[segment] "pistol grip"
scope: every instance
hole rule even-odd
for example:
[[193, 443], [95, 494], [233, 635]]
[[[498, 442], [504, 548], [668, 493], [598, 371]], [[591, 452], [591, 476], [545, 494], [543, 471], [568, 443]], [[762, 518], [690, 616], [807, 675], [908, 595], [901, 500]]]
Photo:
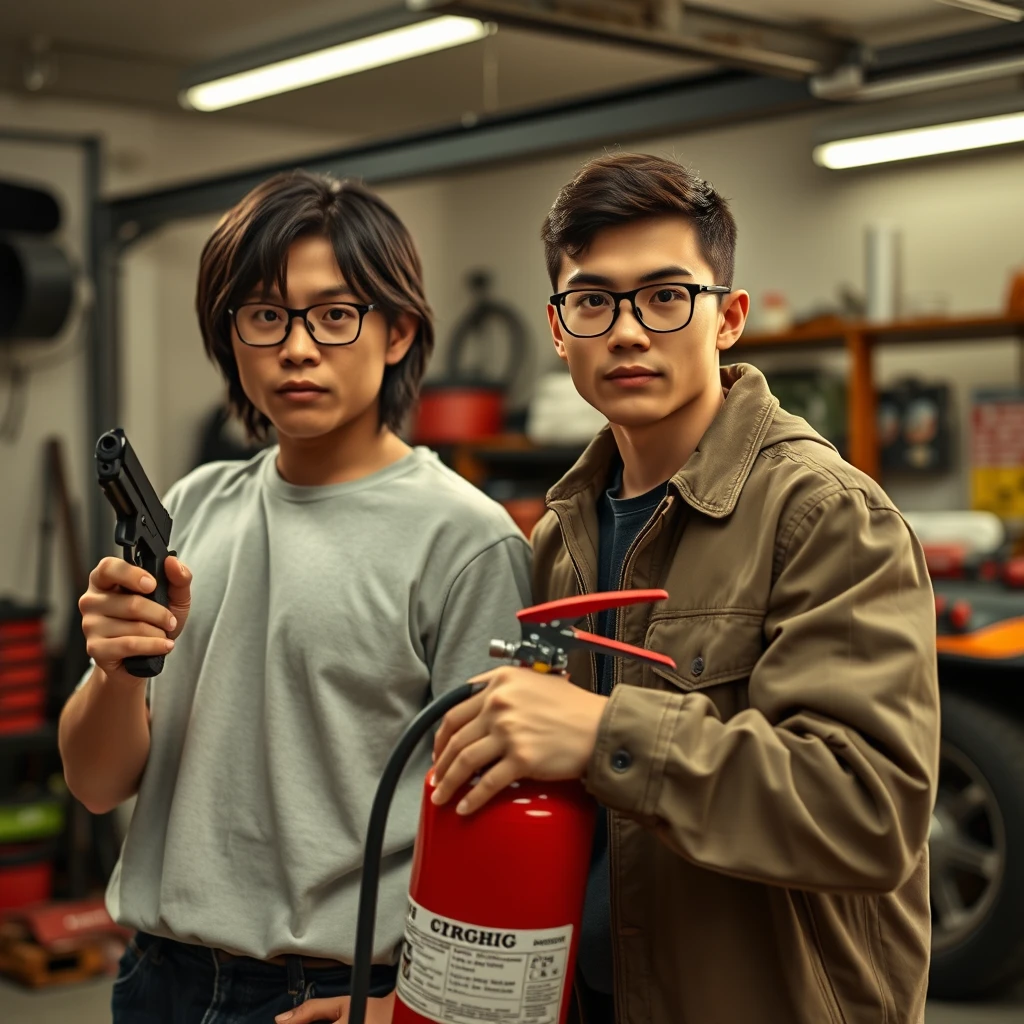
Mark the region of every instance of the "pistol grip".
[[[164, 564], [164, 557], [159, 557], [149, 549], [148, 545], [139, 545], [137, 564], [156, 579], [156, 589], [147, 596], [167, 609], [169, 603], [168, 581]], [[138, 678], [150, 678], [160, 674], [163, 668], [165, 655], [158, 656], [135, 656], [124, 659], [125, 671]]]

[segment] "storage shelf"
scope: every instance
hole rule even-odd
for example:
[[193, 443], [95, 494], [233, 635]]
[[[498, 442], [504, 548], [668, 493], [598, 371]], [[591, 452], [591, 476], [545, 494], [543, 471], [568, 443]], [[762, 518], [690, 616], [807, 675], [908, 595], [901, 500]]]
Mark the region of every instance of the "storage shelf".
[[958, 318], [915, 318], [879, 324], [865, 321], [830, 320], [814, 322], [787, 332], [744, 334], [736, 346], [782, 347], [806, 345], [844, 345], [849, 335], [860, 335], [874, 342], [906, 343], [963, 340], [980, 340], [1004, 337], [1010, 338], [1024, 336], [1024, 313], [1015, 315], [977, 316]]
[[[932, 317], [901, 320], [887, 323], [824, 319], [781, 333], [756, 333], [743, 335], [732, 350], [742, 359], [745, 350], [805, 347], [846, 349], [851, 361], [848, 383], [848, 445], [850, 462], [877, 479], [880, 474], [873, 369], [873, 351], [876, 345], [981, 340], [1001, 338], [1024, 339], [1024, 312], [1014, 314], [941, 318]], [[535, 445], [523, 434], [506, 434], [495, 437], [436, 447], [455, 470], [478, 486], [500, 473], [517, 478], [564, 473], [581, 455], [585, 445]]]
[[848, 382], [847, 429], [850, 462], [877, 480], [880, 474], [873, 364], [873, 351], [876, 345], [929, 342], [986, 340], [995, 338], [1024, 339], [1024, 311], [999, 315], [941, 318], [929, 317], [881, 323], [846, 321], [836, 318], [822, 319], [786, 332], [742, 335], [732, 351], [771, 348], [781, 349], [806, 346], [843, 348], [849, 353], [851, 362]]

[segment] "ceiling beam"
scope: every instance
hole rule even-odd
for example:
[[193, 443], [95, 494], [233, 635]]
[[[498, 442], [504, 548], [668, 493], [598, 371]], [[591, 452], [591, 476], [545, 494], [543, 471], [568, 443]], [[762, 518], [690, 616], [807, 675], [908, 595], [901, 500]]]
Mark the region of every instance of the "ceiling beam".
[[731, 72], [704, 77], [479, 121], [476, 125], [418, 134], [260, 167], [176, 187], [110, 201], [111, 227], [124, 243], [173, 220], [223, 212], [272, 174], [299, 166], [311, 171], [361, 179], [376, 184], [454, 172], [556, 152], [617, 143], [627, 139], [794, 112], [818, 105], [803, 83]]
[[408, 0], [409, 7], [422, 12], [462, 14], [510, 27], [565, 35], [714, 61], [723, 67], [770, 75], [797, 78], [826, 73], [850, 57], [858, 44], [808, 27], [772, 22], [677, 0]]

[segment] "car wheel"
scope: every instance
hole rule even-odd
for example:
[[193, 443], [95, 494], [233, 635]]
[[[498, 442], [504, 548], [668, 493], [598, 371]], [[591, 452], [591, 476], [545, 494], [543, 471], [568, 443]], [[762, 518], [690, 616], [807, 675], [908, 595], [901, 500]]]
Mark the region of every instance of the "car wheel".
[[1019, 977], [1024, 970], [1024, 729], [1013, 719], [956, 692], [942, 694], [942, 739], [939, 784], [929, 840], [931, 869], [930, 886], [933, 931], [930, 995], [948, 999], [969, 998], [985, 994]]

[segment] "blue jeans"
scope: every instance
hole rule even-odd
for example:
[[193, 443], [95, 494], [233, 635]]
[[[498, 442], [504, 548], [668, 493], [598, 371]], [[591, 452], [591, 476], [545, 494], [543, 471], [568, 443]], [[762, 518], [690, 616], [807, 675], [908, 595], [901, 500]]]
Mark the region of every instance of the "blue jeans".
[[[331, 998], [350, 994], [351, 972], [349, 967], [304, 968], [299, 957], [289, 957], [287, 967], [241, 957], [222, 962], [212, 950], [139, 933], [131, 941], [121, 961], [112, 996], [112, 1024], [273, 1024], [274, 1017], [312, 998]], [[395, 967], [373, 966], [370, 996], [385, 997], [394, 987]]]

